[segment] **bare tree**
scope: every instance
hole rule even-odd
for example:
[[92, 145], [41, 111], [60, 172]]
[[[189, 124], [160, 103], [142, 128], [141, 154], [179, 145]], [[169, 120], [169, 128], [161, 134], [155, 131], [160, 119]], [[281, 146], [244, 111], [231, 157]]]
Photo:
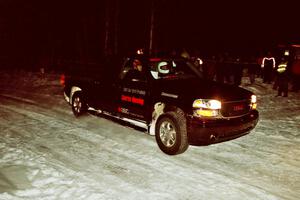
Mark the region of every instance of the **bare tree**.
[[118, 51], [119, 47], [118, 49], [119, 28], [119, 18], [120, 10], [119, 5], [120, 7], [119, 0], [115, 0], [115, 7], [114, 11], [115, 9], [114, 18], [114, 53], [116, 56], [119, 52]]
[[105, 30], [104, 47], [104, 55], [106, 56], [110, 54], [109, 39], [110, 41], [110, 1], [108, 0], [106, 1], [105, 10]]
[[151, 9], [150, 24], [150, 30], [149, 45], [149, 54], [151, 55], [153, 51], [153, 41], [154, 25], [154, 8], [155, 10], [154, 5], [155, 7], [154, 2], [154, 0], [152, 0], [151, 5]]

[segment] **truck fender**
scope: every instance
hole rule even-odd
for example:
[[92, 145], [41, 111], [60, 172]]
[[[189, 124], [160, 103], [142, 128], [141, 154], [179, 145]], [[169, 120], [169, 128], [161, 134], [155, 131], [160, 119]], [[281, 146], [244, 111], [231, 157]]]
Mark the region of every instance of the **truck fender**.
[[69, 103], [72, 104], [72, 98], [75, 92], [79, 91], [83, 91], [82, 90], [80, 87], [76, 86], [72, 86], [70, 94], [70, 98]]
[[159, 102], [154, 105], [154, 110], [152, 114], [152, 118], [151, 122], [149, 126], [149, 131], [148, 131], [150, 135], [155, 135], [155, 127], [157, 120], [161, 114], [162, 116], [163, 112], [164, 114], [165, 104], [161, 102]]

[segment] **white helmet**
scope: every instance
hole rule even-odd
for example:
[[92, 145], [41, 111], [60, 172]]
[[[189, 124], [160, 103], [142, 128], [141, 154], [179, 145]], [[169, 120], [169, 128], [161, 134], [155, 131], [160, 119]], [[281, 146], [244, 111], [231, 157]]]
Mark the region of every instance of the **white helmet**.
[[168, 74], [170, 72], [169, 67], [167, 62], [163, 61], [164, 62], [160, 62], [158, 65], [158, 72], [162, 74]]

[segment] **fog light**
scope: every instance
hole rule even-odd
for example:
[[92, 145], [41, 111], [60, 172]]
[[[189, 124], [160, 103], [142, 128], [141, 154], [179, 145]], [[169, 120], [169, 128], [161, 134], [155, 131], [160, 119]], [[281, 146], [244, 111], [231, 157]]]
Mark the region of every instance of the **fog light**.
[[194, 113], [196, 116], [203, 117], [213, 117], [218, 116], [218, 110], [214, 110], [202, 109], [198, 109], [194, 111]]
[[252, 95], [251, 98], [251, 103], [255, 104], [257, 100], [257, 99], [256, 95]]

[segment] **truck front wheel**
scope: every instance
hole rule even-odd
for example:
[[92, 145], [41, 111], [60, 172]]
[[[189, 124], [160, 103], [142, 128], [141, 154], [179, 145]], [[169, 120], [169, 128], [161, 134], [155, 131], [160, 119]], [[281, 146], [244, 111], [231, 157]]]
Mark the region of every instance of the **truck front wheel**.
[[158, 145], [161, 150], [165, 153], [169, 155], [174, 155], [182, 153], [186, 151], [188, 147], [189, 146], [187, 137], [186, 120], [183, 114], [171, 111], [166, 113], [159, 117], [159, 118], [156, 125], [155, 132], [155, 137]]
[[87, 111], [87, 107], [83, 97], [82, 92], [75, 92], [73, 96], [72, 97], [72, 108], [73, 114], [77, 117], [81, 116], [82, 115]]

